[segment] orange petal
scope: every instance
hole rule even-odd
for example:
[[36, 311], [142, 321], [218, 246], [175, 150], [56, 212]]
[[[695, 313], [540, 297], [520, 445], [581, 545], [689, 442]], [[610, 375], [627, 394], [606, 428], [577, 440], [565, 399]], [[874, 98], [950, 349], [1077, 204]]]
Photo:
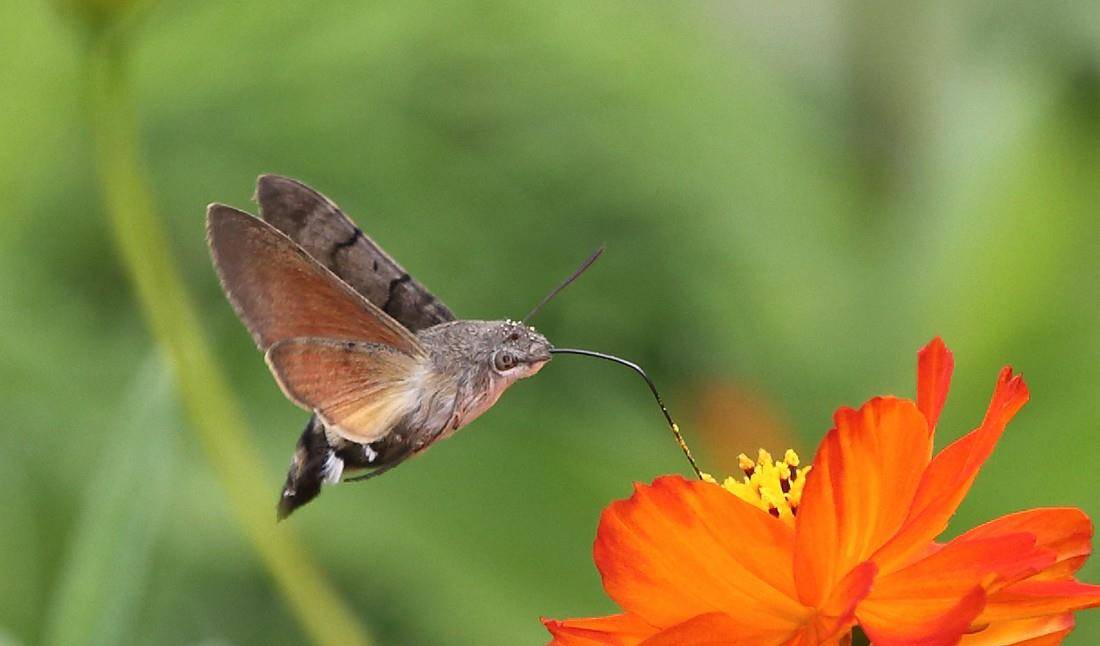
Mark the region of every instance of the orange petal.
[[657, 478], [652, 485], [636, 485], [632, 498], [612, 503], [602, 515], [593, 554], [608, 595], [626, 611], [659, 628], [671, 627], [699, 615], [718, 612], [765, 630], [794, 629], [811, 611], [795, 601], [792, 567], [793, 533], [788, 526], [714, 484], [686, 480], [676, 475]]
[[855, 615], [857, 606], [871, 591], [877, 569], [872, 562], [864, 562], [852, 570], [838, 585], [832, 597], [825, 602], [811, 622], [807, 623], [790, 643], [809, 646], [834, 643], [850, 632], [855, 623]]
[[655, 633], [658, 630], [631, 614], [619, 614], [605, 617], [567, 620], [563, 621], [543, 618], [542, 622], [553, 636], [552, 646], [593, 646], [597, 645], [618, 646], [634, 646]]
[[963, 541], [952, 541], [926, 557], [896, 572], [878, 576], [871, 594], [863, 603], [888, 601], [903, 603], [913, 599], [931, 599], [941, 594], [957, 598], [975, 586], [984, 586], [999, 579], [1016, 579], [1038, 571], [1055, 559], [1052, 553], [1037, 546], [1034, 535], [1025, 532]]
[[796, 522], [795, 576], [800, 599], [807, 605], [818, 607], [831, 596], [836, 585], [857, 564], [866, 560], [894, 535], [905, 519], [931, 451], [931, 439], [925, 418], [911, 401], [894, 398], [874, 398], [858, 410], [842, 408], [835, 415], [836, 428], [828, 433], [819, 448], [803, 494]]
[[752, 625], [739, 622], [724, 613], [710, 613], [699, 615], [665, 630], [642, 642], [641, 646], [765, 646], [770, 644], [779, 645], [789, 641], [791, 630], [773, 631], [761, 631]]
[[1073, 630], [1075, 623], [1072, 613], [1013, 621], [999, 622], [990, 625], [978, 632], [964, 636], [959, 646], [1056, 646]]
[[871, 592], [877, 573], [877, 568], [873, 562], [864, 562], [857, 566], [842, 580], [835, 593], [819, 610], [817, 618], [819, 624], [825, 628], [822, 632], [826, 639], [843, 629], [850, 627], [854, 622], [857, 604], [866, 598]]
[[954, 357], [940, 337], [936, 337], [918, 352], [917, 407], [926, 418], [930, 432], [934, 430], [947, 396], [954, 367]]
[[1100, 606], [1100, 586], [1081, 583], [1073, 580], [1065, 581], [1029, 581], [1013, 584], [988, 596], [988, 604], [979, 619], [981, 623], [987, 623], [1065, 613]]
[[976, 587], [961, 597], [953, 599], [951, 605], [944, 604], [944, 599], [914, 601], [904, 606], [894, 605], [869, 605], [863, 602], [857, 610], [860, 625], [875, 646], [897, 646], [919, 644], [954, 644], [969, 628], [970, 622], [980, 613], [986, 596], [980, 587]]
[[903, 604], [861, 603], [856, 613], [859, 618], [859, 624], [875, 646], [896, 646], [918, 644], [953, 644], [970, 628], [970, 623], [981, 611], [981, 606], [986, 600], [986, 594], [978, 587], [956, 598], [926, 599], [915, 599]]
[[1093, 533], [1093, 524], [1085, 513], [1075, 508], [1039, 508], [1007, 515], [979, 526], [957, 537], [954, 541], [964, 541], [1022, 532], [1027, 532], [1036, 536], [1036, 546], [1052, 551], [1056, 556], [1055, 562], [1033, 578], [1048, 579], [1063, 579], [1071, 577], [1087, 559], [1091, 552], [1091, 540]]
[[933, 459], [924, 474], [911, 509], [902, 529], [874, 558], [882, 571], [890, 571], [902, 565], [943, 531], [949, 519], [967, 493], [981, 466], [991, 453], [1009, 421], [1028, 399], [1028, 390], [1021, 376], [1013, 374], [1007, 366], [1001, 371], [990, 406], [980, 427], [948, 446]]
[[975, 594], [991, 581], [1016, 580], [1034, 573], [1053, 562], [1054, 554], [1035, 546], [1035, 538], [1032, 534], [1021, 533], [962, 541], [953, 541], [925, 558], [894, 573], [879, 576], [870, 595], [862, 601], [857, 611], [860, 624], [876, 644], [898, 641], [906, 642], [939, 643], [956, 639], [967, 631], [983, 607], [984, 594]]

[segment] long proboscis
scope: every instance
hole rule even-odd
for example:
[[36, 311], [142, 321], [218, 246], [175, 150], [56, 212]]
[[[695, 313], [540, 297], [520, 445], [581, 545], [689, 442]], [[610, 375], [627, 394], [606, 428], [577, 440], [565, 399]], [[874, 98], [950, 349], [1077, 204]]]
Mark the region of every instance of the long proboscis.
[[605, 246], [601, 245], [566, 279], [543, 298], [521, 321], [526, 323], [556, 296], [584, 273], [602, 254], [605, 250]]
[[648, 386], [656, 401], [677, 443], [687, 459], [696, 476], [702, 479], [703, 475], [697, 464], [691, 451], [683, 437], [677, 424], [672, 418], [653, 381], [640, 366], [628, 360], [601, 352], [572, 348], [553, 348], [549, 351], [553, 354], [572, 354], [597, 358], [613, 362], [627, 367], [634, 371], [642, 377]]

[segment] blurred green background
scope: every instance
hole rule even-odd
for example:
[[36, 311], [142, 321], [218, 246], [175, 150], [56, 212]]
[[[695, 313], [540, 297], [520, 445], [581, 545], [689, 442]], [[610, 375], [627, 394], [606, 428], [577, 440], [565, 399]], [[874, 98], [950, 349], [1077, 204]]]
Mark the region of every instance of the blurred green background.
[[[598, 243], [609, 245], [603, 261], [535, 320], [552, 341], [633, 357], [654, 375], [707, 471], [730, 472], [737, 452], [794, 445], [808, 459], [836, 409], [882, 393], [913, 393], [916, 349], [938, 333], [956, 350], [957, 375], [941, 427], [940, 446], [980, 421], [997, 370], [1009, 361], [1026, 374], [1034, 396], [1004, 438], [951, 527], [953, 532], [1011, 510], [1040, 505], [1077, 505], [1100, 516], [1100, 406], [1100, 4], [1093, 2], [586, 2], [159, 2], [112, 17], [114, 3], [16, 1], [0, 4], [0, 448], [0, 643], [297, 644], [309, 639], [254, 547], [266, 536], [296, 536], [311, 564], [378, 644], [527, 644], [547, 639], [537, 619], [611, 612], [590, 557], [599, 511], [636, 481], [687, 469], [641, 382], [624, 369], [560, 356], [536, 378], [518, 385], [478, 423], [382, 479], [335, 488], [279, 527], [272, 511], [304, 413], [285, 401], [217, 286], [204, 243], [203, 207], [214, 200], [249, 208], [254, 178], [264, 171], [300, 177], [334, 199], [403, 264], [464, 318], [519, 317]], [[88, 67], [105, 32], [117, 44], [135, 110], [130, 123], [156, 207], [187, 289], [205, 331], [229, 383], [222, 396], [241, 405], [264, 499], [250, 541], [193, 426], [135, 296], [104, 205], [102, 151], [118, 144], [92, 107], [97, 81]], [[1071, 644], [1100, 641], [1100, 613], [1081, 615]], [[1100, 582], [1100, 559], [1092, 560], [1081, 578]]]

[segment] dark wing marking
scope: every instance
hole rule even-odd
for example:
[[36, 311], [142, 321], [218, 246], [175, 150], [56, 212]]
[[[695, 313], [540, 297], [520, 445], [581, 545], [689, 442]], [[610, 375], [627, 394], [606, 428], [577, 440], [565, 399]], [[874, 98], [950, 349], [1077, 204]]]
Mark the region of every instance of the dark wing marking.
[[412, 332], [455, 319], [454, 314], [369, 237], [329, 199], [301, 182], [277, 175], [262, 175], [257, 179], [256, 198], [260, 206], [261, 217], [296, 242], [319, 262]]

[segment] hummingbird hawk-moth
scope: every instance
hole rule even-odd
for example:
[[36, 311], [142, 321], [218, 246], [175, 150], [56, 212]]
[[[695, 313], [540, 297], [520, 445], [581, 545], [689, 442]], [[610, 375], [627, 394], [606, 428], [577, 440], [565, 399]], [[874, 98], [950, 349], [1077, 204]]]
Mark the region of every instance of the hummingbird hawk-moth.
[[[280, 520], [319, 495], [322, 485], [340, 482], [345, 472], [367, 470], [353, 481], [381, 475], [466, 425], [493, 406], [504, 391], [516, 381], [536, 374], [555, 353], [585, 354], [624, 363], [644, 376], [660, 404], [655, 388], [638, 366], [602, 353], [552, 347], [546, 338], [524, 322], [506, 320], [461, 320], [360, 229], [329, 199], [295, 179], [265, 174], [256, 181], [260, 218], [223, 204], [212, 204], [207, 211], [207, 235], [213, 261], [226, 295], [266, 359], [270, 371], [288, 399], [312, 414], [297, 444], [277, 508]], [[598, 256], [602, 248], [538, 305], [526, 319], [588, 267]], [[661, 406], [679, 441], [680, 434]]]

